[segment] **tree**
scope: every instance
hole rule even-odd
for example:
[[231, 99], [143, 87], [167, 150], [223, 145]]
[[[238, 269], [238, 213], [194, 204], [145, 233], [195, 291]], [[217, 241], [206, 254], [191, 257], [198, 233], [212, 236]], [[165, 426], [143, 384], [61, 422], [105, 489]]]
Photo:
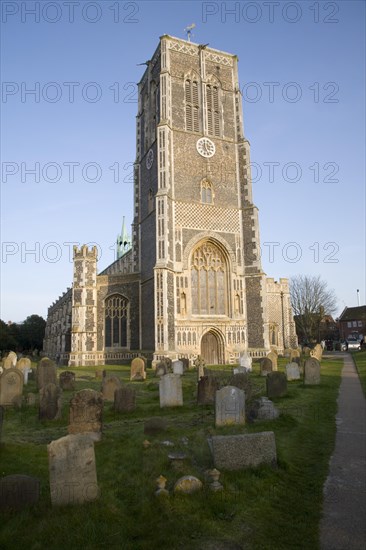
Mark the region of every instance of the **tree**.
[[32, 351], [36, 349], [41, 350], [43, 346], [43, 340], [45, 332], [46, 321], [40, 316], [36, 315], [32, 315], [27, 317], [25, 321], [19, 326], [19, 343], [22, 350]]
[[331, 315], [336, 311], [337, 303], [337, 299], [333, 290], [328, 288], [327, 282], [321, 280], [320, 276], [314, 276], [298, 275], [290, 278], [290, 293], [291, 299], [297, 331], [299, 338], [308, 342], [320, 339], [320, 324], [325, 315]]
[[16, 349], [18, 344], [17, 337], [14, 333], [18, 329], [16, 325], [15, 326], [6, 324], [3, 320], [0, 320], [0, 349], [2, 352]]

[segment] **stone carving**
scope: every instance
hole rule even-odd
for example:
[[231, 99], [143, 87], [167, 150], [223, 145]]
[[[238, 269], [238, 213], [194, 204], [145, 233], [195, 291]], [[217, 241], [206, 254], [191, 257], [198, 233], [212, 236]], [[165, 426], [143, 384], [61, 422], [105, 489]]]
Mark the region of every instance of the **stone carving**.
[[78, 392], [74, 395], [70, 401], [69, 419], [68, 434], [74, 434], [88, 432], [95, 433], [97, 438], [101, 438], [102, 425], [103, 403], [103, 398], [102, 394], [91, 389], [86, 389]]
[[0, 405], [6, 406], [17, 405], [19, 404], [19, 400], [21, 400], [23, 388], [23, 383], [24, 381], [22, 372], [15, 368], [11, 368], [4, 370], [0, 377]]
[[141, 357], [137, 357], [132, 360], [131, 367], [130, 380], [133, 381], [141, 381], [146, 379], [145, 365], [145, 361]]

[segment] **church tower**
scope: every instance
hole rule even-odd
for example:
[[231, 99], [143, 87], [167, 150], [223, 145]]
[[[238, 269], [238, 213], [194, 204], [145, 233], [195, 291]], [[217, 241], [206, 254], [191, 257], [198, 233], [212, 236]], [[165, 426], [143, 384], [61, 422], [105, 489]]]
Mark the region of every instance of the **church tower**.
[[265, 355], [269, 350], [266, 302], [266, 282], [259, 255], [259, 233], [257, 209], [253, 203], [250, 167], [250, 146], [244, 135], [241, 97], [238, 79], [237, 56], [165, 35], [150, 61], [139, 85], [137, 125], [137, 156], [135, 165], [133, 241], [132, 245], [134, 270], [140, 273], [140, 345], [142, 350], [154, 350], [154, 361], [164, 356], [193, 358], [200, 354], [209, 364], [236, 363], [240, 353], [247, 350], [253, 355]]

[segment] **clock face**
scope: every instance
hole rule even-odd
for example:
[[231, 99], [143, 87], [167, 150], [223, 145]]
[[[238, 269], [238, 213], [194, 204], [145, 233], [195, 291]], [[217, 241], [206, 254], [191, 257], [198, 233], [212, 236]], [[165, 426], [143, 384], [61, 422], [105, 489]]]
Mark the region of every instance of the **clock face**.
[[205, 138], [201, 138], [197, 141], [196, 146], [198, 153], [202, 156], [208, 158], [212, 157], [215, 153], [215, 146], [213, 142], [208, 138], [204, 137]]
[[147, 155], [146, 160], [146, 166], [149, 171], [152, 166], [154, 161], [154, 154], [152, 149], [150, 149]]

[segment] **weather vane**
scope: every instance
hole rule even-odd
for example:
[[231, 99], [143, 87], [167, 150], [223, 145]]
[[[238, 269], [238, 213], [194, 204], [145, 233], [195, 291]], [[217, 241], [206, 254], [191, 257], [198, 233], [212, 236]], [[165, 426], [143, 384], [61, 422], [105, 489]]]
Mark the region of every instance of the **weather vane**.
[[188, 26], [183, 31], [187, 33], [187, 39], [190, 43], [191, 40], [191, 37], [192, 31], [196, 26], [195, 22]]

